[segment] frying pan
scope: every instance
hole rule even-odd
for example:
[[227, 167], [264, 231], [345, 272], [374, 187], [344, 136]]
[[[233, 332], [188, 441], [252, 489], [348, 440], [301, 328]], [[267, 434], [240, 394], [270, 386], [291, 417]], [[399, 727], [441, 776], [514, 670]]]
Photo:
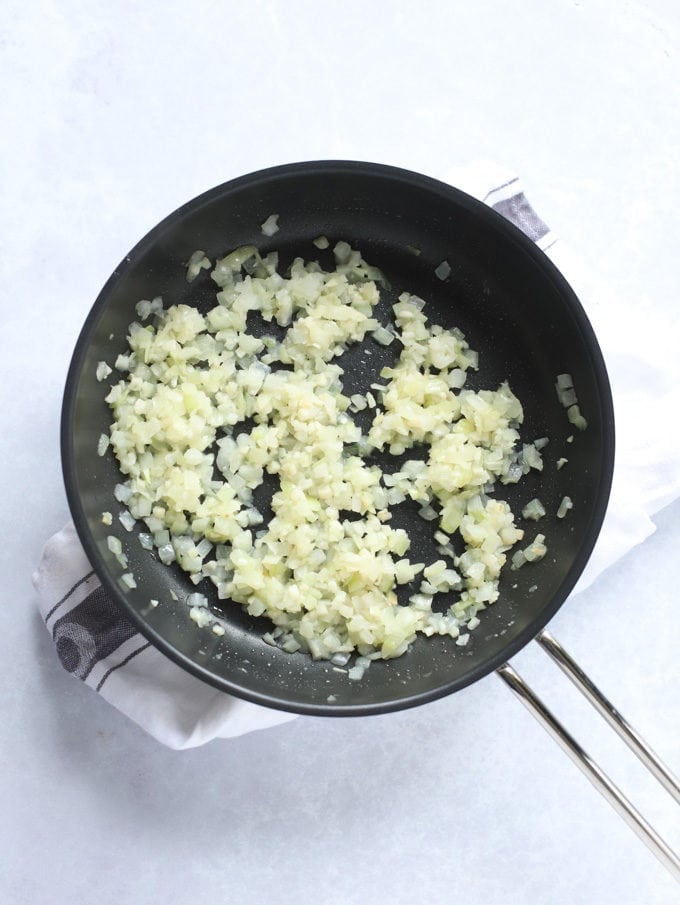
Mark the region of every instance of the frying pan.
[[[537, 635], [550, 648], [544, 628], [565, 600], [589, 559], [605, 514], [614, 463], [614, 421], [611, 394], [602, 355], [585, 313], [567, 282], [534, 243], [496, 212], [452, 187], [415, 173], [377, 164], [335, 161], [293, 164], [260, 171], [221, 185], [178, 209], [147, 234], [116, 269], [97, 298], [78, 339], [66, 383], [62, 416], [62, 459], [67, 496], [79, 537], [102, 583], [130, 619], [153, 644], [186, 670], [221, 690], [262, 705], [314, 715], [370, 715], [421, 704], [460, 689], [496, 670], [530, 704], [532, 695], [506, 661]], [[123, 348], [138, 300], [162, 295], [165, 305], [182, 302], [207, 310], [215, 303], [215, 287], [206, 271], [189, 287], [184, 264], [201, 247], [212, 260], [241, 245], [254, 244], [264, 253], [276, 248], [282, 268], [298, 255], [332, 267], [332, 252], [320, 252], [312, 243], [319, 235], [346, 240], [387, 276], [392, 288], [383, 292], [378, 315], [385, 314], [405, 289], [426, 299], [425, 312], [432, 322], [462, 329], [481, 362], [468, 386], [493, 389], [506, 379], [524, 407], [523, 442], [548, 436], [544, 469], [499, 492], [517, 514], [532, 497], [540, 497], [548, 513], [537, 527], [547, 538], [548, 554], [542, 561], [502, 575], [499, 601], [480, 614], [481, 622], [465, 648], [444, 637], [418, 638], [403, 658], [374, 662], [360, 682], [351, 682], [329, 662], [283, 652], [261, 640], [270, 623], [251, 617], [237, 604], [221, 605], [226, 632], [219, 638], [188, 619], [185, 597], [196, 588], [178, 568], [164, 566], [138, 543], [135, 535], [118, 530], [138, 586], [130, 590], [120, 585], [121, 570], [105, 543], [112, 529], [101, 524], [102, 511], [119, 512], [112, 490], [121, 478], [112, 454], [97, 456], [97, 440], [111, 425], [105, 386], [94, 378], [98, 361], [112, 361]], [[372, 343], [370, 357], [353, 347], [342, 357], [347, 395], [367, 388], [395, 352]], [[404, 503], [392, 524], [409, 528], [412, 560], [436, 559], [429, 527]], [[571, 373], [588, 427], [579, 432], [568, 420], [555, 392], [556, 374]], [[259, 226], [272, 213], [278, 214], [280, 231], [268, 239]], [[573, 508], [564, 520], [555, 515], [565, 494], [573, 499]], [[449, 263], [451, 274], [443, 281], [434, 272], [442, 260]], [[564, 469], [555, 465], [560, 456], [569, 459]], [[524, 524], [528, 541], [536, 524]], [[151, 608], [152, 597], [163, 603]]]

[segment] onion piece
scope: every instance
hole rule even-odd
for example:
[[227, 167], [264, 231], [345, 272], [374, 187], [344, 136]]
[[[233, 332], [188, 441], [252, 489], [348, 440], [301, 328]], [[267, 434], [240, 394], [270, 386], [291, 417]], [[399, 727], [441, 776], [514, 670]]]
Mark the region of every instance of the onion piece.
[[380, 325], [371, 335], [377, 343], [384, 346], [388, 346], [394, 341], [395, 337], [393, 333]]
[[448, 261], [444, 259], [437, 267], [434, 272], [438, 279], [444, 281], [450, 276], [451, 272], [451, 267]]
[[151, 315], [160, 315], [163, 310], [163, 306], [162, 297], [158, 296], [151, 300], [140, 300], [135, 307], [136, 312], [141, 321], [146, 321]]
[[112, 373], [112, 368], [103, 360], [98, 362], [95, 373], [96, 379], [100, 382], [104, 380]]
[[527, 562], [534, 562], [543, 558], [547, 552], [547, 548], [544, 542], [545, 540], [545, 536], [541, 534], [537, 534], [533, 542], [523, 550], [524, 556]]
[[128, 532], [132, 531], [135, 525], [135, 519], [128, 510], [123, 510], [119, 515], [119, 520], [121, 524]]
[[122, 544], [119, 538], [113, 535], [109, 535], [107, 538], [107, 544], [108, 548], [115, 556], [119, 555], [122, 551]]
[[137, 587], [136, 581], [132, 573], [128, 572], [129, 573], [124, 573], [121, 577], [121, 583], [129, 589], [133, 589]]
[[573, 509], [573, 502], [569, 496], [564, 496], [561, 501], [559, 507], [557, 511], [557, 517], [561, 519], [565, 517], [569, 510]]
[[333, 250], [336, 261], [338, 265], [343, 265], [348, 263], [352, 250], [350, 245], [342, 240], [336, 243]]
[[117, 484], [114, 488], [114, 496], [117, 501], [123, 504], [127, 504], [132, 496], [132, 490], [129, 485], [121, 484]]
[[568, 408], [567, 413], [568, 420], [576, 427], [580, 430], [585, 430], [587, 427], [587, 421], [581, 413], [578, 405], [574, 404]]
[[546, 515], [546, 510], [542, 503], [537, 497], [528, 502], [522, 510], [522, 514], [523, 518], [531, 520], [538, 520]]
[[347, 652], [338, 652], [330, 657], [330, 661], [333, 665], [340, 666], [345, 666], [349, 662], [350, 658], [350, 654]]
[[428, 521], [434, 521], [437, 517], [437, 513], [435, 509], [429, 505], [421, 507], [418, 513], [423, 520]]
[[197, 592], [193, 592], [188, 595], [185, 602], [187, 606], [208, 607], [208, 602], [207, 597], [203, 594]]
[[140, 533], [138, 538], [140, 544], [144, 549], [148, 550], [152, 550], [154, 546], [153, 536], [147, 533]]
[[[186, 279], [189, 283], [193, 282], [203, 269], [210, 269], [211, 263], [203, 250], [196, 250], [191, 256], [187, 265]], [[152, 312], [150, 307], [147, 311], [147, 316]]]
[[261, 231], [263, 235], [270, 237], [274, 235], [279, 231], [278, 218], [279, 214], [271, 214], [261, 225]]

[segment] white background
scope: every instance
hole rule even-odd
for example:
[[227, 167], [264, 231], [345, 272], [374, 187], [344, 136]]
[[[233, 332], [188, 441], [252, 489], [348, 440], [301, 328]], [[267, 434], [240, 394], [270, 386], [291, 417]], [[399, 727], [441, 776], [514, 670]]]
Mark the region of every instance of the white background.
[[[0, 217], [1, 366], [0, 401], [3, 508], [1, 644], [0, 898], [10, 905], [117, 903], [390, 903], [671, 905], [679, 888], [494, 676], [448, 699], [409, 712], [350, 721], [301, 718], [284, 726], [179, 754], [163, 748], [60, 668], [37, 614], [30, 576], [46, 539], [69, 518], [59, 470], [58, 431], [62, 385], [77, 333], [102, 283], [136, 240], [173, 208], [215, 184], [267, 165], [305, 159], [344, 157], [393, 163], [438, 176], [478, 158], [493, 158], [521, 173], [534, 206], [616, 296], [629, 322], [655, 313], [677, 330], [680, 161], [680, 11], [673, 1], [480, 0], [463, 2], [101, 2], [3, 0], [0, 10]], [[658, 532], [561, 609], [551, 628], [676, 770], [680, 772], [678, 649], [680, 502], [658, 515]], [[515, 663], [677, 849], [680, 845], [678, 812], [538, 650], [526, 649]]]

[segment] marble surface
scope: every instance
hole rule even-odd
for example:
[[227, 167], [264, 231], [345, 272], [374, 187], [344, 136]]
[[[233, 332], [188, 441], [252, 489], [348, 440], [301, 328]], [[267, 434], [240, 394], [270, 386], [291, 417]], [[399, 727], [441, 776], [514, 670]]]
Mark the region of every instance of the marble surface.
[[[263, 166], [301, 159], [344, 157], [389, 162], [443, 177], [451, 167], [489, 156], [521, 172], [537, 210], [619, 297], [624, 314], [655, 312], [678, 330], [678, 201], [680, 186], [680, 14], [673, 0], [436, 3], [181, 2], [4, 2], [0, 9], [0, 74], [3, 139], [0, 145], [2, 356], [0, 453], [6, 533], [0, 552], [3, 595], [0, 638], [3, 654], [0, 796], [0, 897], [10, 905], [216, 901], [246, 905], [300, 902], [405, 903], [667, 905], [677, 901], [677, 885], [494, 676], [442, 701], [405, 713], [348, 721], [302, 718], [278, 728], [179, 754], [163, 748], [60, 668], [36, 611], [30, 577], [46, 538], [68, 518], [57, 450], [60, 398], [71, 350], [90, 304], [115, 265], [146, 230], [177, 205], [216, 183]], [[678, 610], [680, 502], [659, 513], [657, 533], [562, 608], [551, 627], [673, 768], [680, 773]], [[514, 662], [673, 845], [680, 848], [678, 811], [539, 651], [529, 647]]]

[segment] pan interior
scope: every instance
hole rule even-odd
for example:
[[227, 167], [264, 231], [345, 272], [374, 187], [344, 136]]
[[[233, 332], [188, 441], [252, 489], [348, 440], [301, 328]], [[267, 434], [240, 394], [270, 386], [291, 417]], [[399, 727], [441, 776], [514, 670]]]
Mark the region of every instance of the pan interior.
[[[427, 178], [386, 167], [342, 162], [292, 165], [258, 173], [217, 188], [175, 212], [143, 239], [113, 274], [94, 305], [76, 347], [65, 394], [62, 427], [63, 466], [69, 501], [80, 538], [102, 581], [132, 620], [160, 649], [194, 674], [223, 690], [269, 706], [317, 714], [362, 714], [398, 709], [457, 690], [499, 666], [545, 625], [566, 597], [586, 563], [602, 522], [610, 484], [613, 458], [613, 417], [607, 377], [597, 343], [580, 305], [561, 276], [533, 244], [499, 216], [462, 193]], [[320, 235], [348, 241], [387, 275], [392, 287], [380, 304], [386, 309], [406, 289], [427, 300], [425, 312], [432, 322], [462, 329], [481, 361], [471, 386], [494, 389], [506, 378], [524, 406], [523, 442], [549, 436], [543, 472], [531, 472], [523, 481], [496, 493], [509, 502], [516, 515], [530, 499], [538, 495], [549, 513], [540, 523], [518, 521], [529, 540], [539, 531], [547, 535], [548, 553], [545, 560], [517, 571], [503, 570], [500, 601], [484, 611], [467, 647], [458, 647], [451, 638], [419, 638], [403, 658], [375, 662], [358, 683], [326, 662], [280, 651], [261, 640], [270, 623], [249, 617], [237, 604], [226, 605], [227, 633], [220, 638], [190, 621], [184, 599], [196, 588], [177, 567], [166, 567], [139, 545], [136, 535], [101, 525], [102, 511], [121, 512], [112, 492], [120, 477], [113, 455], [97, 456], [97, 441], [110, 425], [105, 386], [94, 379], [98, 361], [111, 360], [125, 348], [125, 336], [138, 299], [162, 295], [164, 303], [213, 304], [216, 288], [205, 273], [189, 288], [183, 263], [199, 247], [213, 260], [236, 246], [253, 243], [264, 253], [275, 248], [285, 263], [298, 255], [332, 267], [332, 252], [320, 252], [312, 243]], [[349, 392], [375, 374], [392, 353], [373, 344], [370, 359], [356, 347], [343, 357]], [[589, 428], [581, 433], [570, 424], [554, 390], [556, 374], [571, 372]], [[122, 538], [138, 587], [124, 591], [119, 584], [121, 570], [107, 549], [106, 538], [112, 531]], [[430, 526], [406, 514], [412, 541], [410, 559], [435, 558]], [[280, 230], [273, 238], [264, 238], [259, 226], [271, 213], [278, 213]], [[572, 497], [574, 508], [565, 519], [554, 517], [564, 495]], [[448, 280], [438, 280], [433, 271], [445, 259], [452, 269]], [[563, 456], [569, 461], [561, 470], [555, 463]], [[162, 604], [151, 609], [152, 597]]]

